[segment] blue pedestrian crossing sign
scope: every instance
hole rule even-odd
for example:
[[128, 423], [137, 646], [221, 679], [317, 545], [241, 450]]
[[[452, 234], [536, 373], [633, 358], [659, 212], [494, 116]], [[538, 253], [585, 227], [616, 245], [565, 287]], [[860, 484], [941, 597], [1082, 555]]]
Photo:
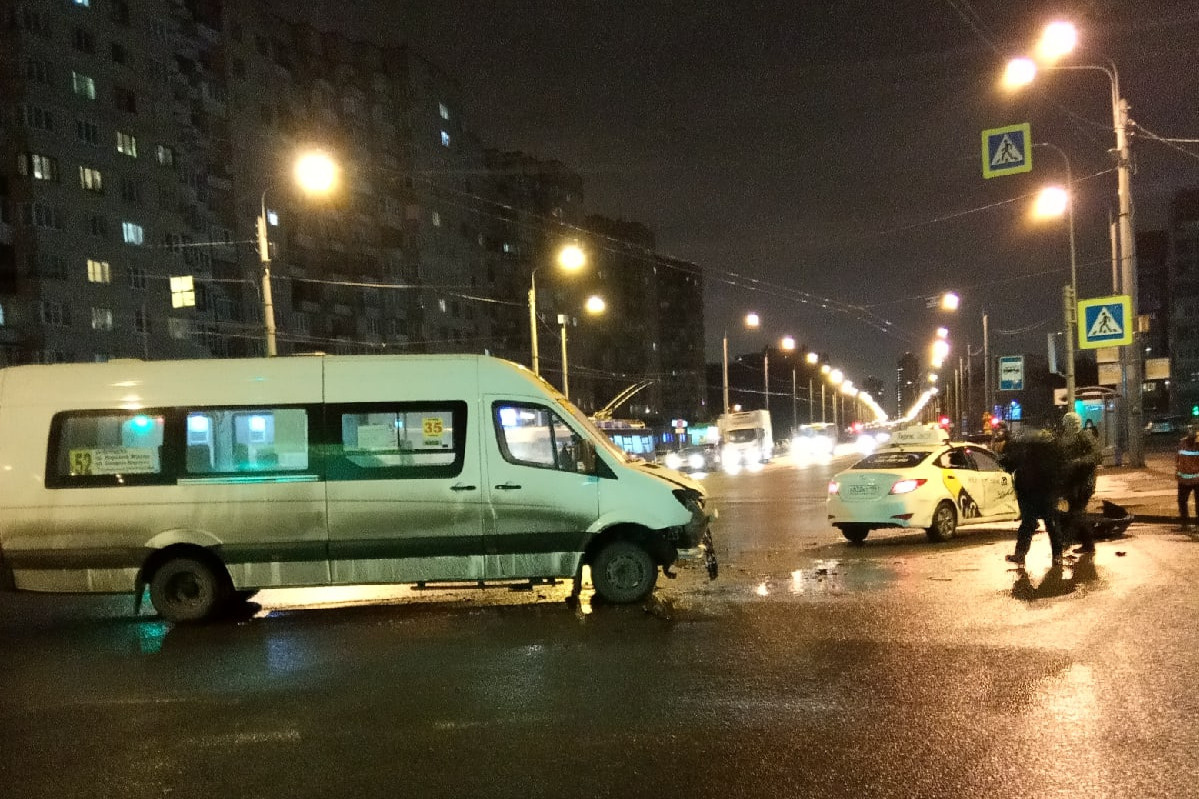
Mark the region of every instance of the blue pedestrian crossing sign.
[[982, 165], [984, 178], [1032, 171], [1032, 148], [1030, 123], [1016, 125], [982, 131]]
[[1131, 299], [1127, 294], [1080, 300], [1077, 311], [1079, 344], [1080, 349], [1093, 349], [1107, 347], [1128, 345], [1132, 343], [1134, 322], [1131, 306]]

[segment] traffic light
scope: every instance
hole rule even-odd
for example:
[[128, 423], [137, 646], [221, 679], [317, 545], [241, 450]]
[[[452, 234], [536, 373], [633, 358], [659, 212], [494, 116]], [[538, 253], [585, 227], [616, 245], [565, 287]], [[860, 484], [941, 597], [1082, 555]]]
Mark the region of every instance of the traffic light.
[[948, 416], [940, 416], [939, 423], [942, 428], [948, 428], [949, 426], [950, 420]]
[[1193, 405], [1191, 411], [1192, 417], [1199, 417], [1199, 405]]

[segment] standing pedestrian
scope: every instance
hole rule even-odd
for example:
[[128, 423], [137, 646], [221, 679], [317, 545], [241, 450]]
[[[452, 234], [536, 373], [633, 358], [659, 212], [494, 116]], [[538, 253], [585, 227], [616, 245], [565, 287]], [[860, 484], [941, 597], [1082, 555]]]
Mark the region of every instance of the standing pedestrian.
[[1063, 460], [1059, 440], [1049, 431], [1039, 430], [1029, 435], [1023, 435], [1011, 440], [1005, 448], [1003, 459], [1004, 467], [1015, 474], [1013, 480], [1021, 517], [1014, 553], [1006, 556], [1006, 560], [1022, 568], [1039, 521], [1043, 521], [1050, 542], [1053, 565], [1062, 564], [1063, 545], [1057, 515], [1057, 504], [1062, 494]]
[[1097, 441], [1099, 437], [1099, 432], [1096, 426], [1092, 420], [1088, 418], [1083, 426], [1083, 430], [1091, 435]]
[[1082, 553], [1095, 552], [1091, 526], [1086, 521], [1086, 509], [1095, 490], [1096, 472], [1102, 458], [1095, 438], [1084, 429], [1080, 415], [1069, 411], [1063, 418], [1060, 445], [1064, 462], [1062, 487], [1067, 506], [1066, 513], [1061, 525], [1063, 543], [1068, 544], [1072, 540], [1079, 545], [1078, 551]]
[[1199, 516], [1199, 442], [1194, 425], [1187, 427], [1187, 435], [1181, 440], [1176, 455], [1176, 469], [1177, 495], [1180, 519], [1180, 530], [1186, 531], [1190, 529], [1190, 517], [1188, 511], [1188, 501], [1191, 494], [1196, 493], [1197, 516]]

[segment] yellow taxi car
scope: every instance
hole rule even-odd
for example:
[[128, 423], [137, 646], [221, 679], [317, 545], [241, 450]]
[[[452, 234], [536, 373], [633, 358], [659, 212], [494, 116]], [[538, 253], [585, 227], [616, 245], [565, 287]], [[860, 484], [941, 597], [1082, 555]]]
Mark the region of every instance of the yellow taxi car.
[[828, 486], [827, 518], [851, 543], [862, 543], [873, 528], [923, 528], [932, 542], [951, 539], [959, 526], [1017, 520], [1019, 516], [1012, 476], [1002, 468], [996, 455], [981, 445], [950, 441], [947, 433], [936, 425], [898, 430], [887, 444], [833, 477]]

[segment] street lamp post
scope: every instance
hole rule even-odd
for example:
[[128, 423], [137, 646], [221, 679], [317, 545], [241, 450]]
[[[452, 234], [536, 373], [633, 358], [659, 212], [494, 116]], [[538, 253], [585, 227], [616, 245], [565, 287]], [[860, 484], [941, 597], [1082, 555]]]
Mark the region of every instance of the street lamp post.
[[[531, 363], [533, 373], [540, 376], [539, 365], [539, 350], [537, 330], [536, 287], [535, 276], [539, 266], [532, 269], [530, 277], [530, 288], [528, 294], [528, 302], [530, 329]], [[586, 262], [586, 256], [580, 246], [576, 243], [564, 246], [559, 252], [557, 260], [559, 266], [566, 271], [575, 271], [583, 267]]]
[[267, 191], [263, 191], [261, 202], [261, 211], [256, 221], [256, 227], [259, 257], [262, 268], [261, 279], [261, 289], [264, 323], [266, 356], [271, 357], [277, 356], [276, 325], [274, 311], [270, 267], [270, 256], [268, 234], [268, 222], [265, 201]]
[[1060, 194], [1051, 189], [1044, 191], [1038, 201], [1038, 215], [1059, 215], [1062, 204], [1067, 215], [1069, 234], [1070, 262], [1070, 285], [1063, 290], [1063, 305], [1065, 325], [1066, 391], [1067, 409], [1073, 412], [1076, 395], [1076, 380], [1074, 351], [1076, 320], [1077, 282], [1077, 265], [1075, 227], [1073, 209], [1074, 205], [1072, 171], [1070, 161], [1066, 153], [1055, 145], [1046, 142], [1035, 145], [1045, 147], [1055, 151], [1063, 158], [1066, 168], [1066, 191]]
[[[263, 308], [265, 347], [267, 357], [277, 356], [277, 341], [270, 268], [269, 223], [266, 205], [266, 196], [269, 189], [261, 192], [260, 213], [256, 220], [257, 249], [262, 268], [261, 289]], [[303, 155], [297, 160], [294, 169], [295, 180], [307, 194], [328, 194], [336, 185], [338, 174], [337, 164], [326, 153], [315, 151]]]
[[[1144, 467], [1144, 432], [1142, 427], [1143, 351], [1136, 320], [1138, 301], [1137, 268], [1131, 192], [1131, 157], [1128, 133], [1128, 102], [1120, 96], [1118, 70], [1110, 60], [1107, 65], [1052, 65], [1047, 69], [1103, 72], [1110, 81], [1113, 125], [1116, 142], [1118, 197], [1119, 206], [1120, 274], [1123, 292], [1129, 296], [1133, 317], [1127, 323], [1133, 325], [1131, 346], [1121, 348], [1122, 371], [1126, 390], [1126, 428], [1130, 466]], [[1072, 50], [1077, 38], [1072, 24], [1058, 22], [1047, 28], [1040, 44], [1055, 43], [1051, 55], [1058, 58]], [[1027, 59], [1017, 59], [1008, 64], [1008, 85], [1022, 85], [1031, 81], [1036, 73], [1035, 64]]]
[[[567, 328], [570, 317], [566, 314], [558, 314], [557, 318], [560, 328], [561, 355], [562, 365], [562, 393], [569, 401], [570, 397], [569, 392], [567, 334]], [[606, 303], [601, 297], [594, 295], [587, 299], [584, 308], [590, 314], [599, 314], [604, 312], [606, 308]]]
[[[722, 344], [722, 379], [723, 401], [723, 413], [728, 414], [731, 408], [729, 394], [729, 377], [728, 373], [729, 367], [728, 335], [727, 328], [723, 331]], [[754, 312], [749, 312], [744, 319], [744, 326], [749, 329], [757, 329], [760, 325], [760, 316]]]
[[[814, 423], [814, 404], [813, 377], [811, 371], [809, 374], [808, 398], [809, 410], [809, 424]], [[818, 363], [819, 357], [817, 353], [813, 352], [809, 352], [806, 356], [807, 363], [813, 367]], [[822, 401], [822, 413], [823, 411], [823, 399]]]

